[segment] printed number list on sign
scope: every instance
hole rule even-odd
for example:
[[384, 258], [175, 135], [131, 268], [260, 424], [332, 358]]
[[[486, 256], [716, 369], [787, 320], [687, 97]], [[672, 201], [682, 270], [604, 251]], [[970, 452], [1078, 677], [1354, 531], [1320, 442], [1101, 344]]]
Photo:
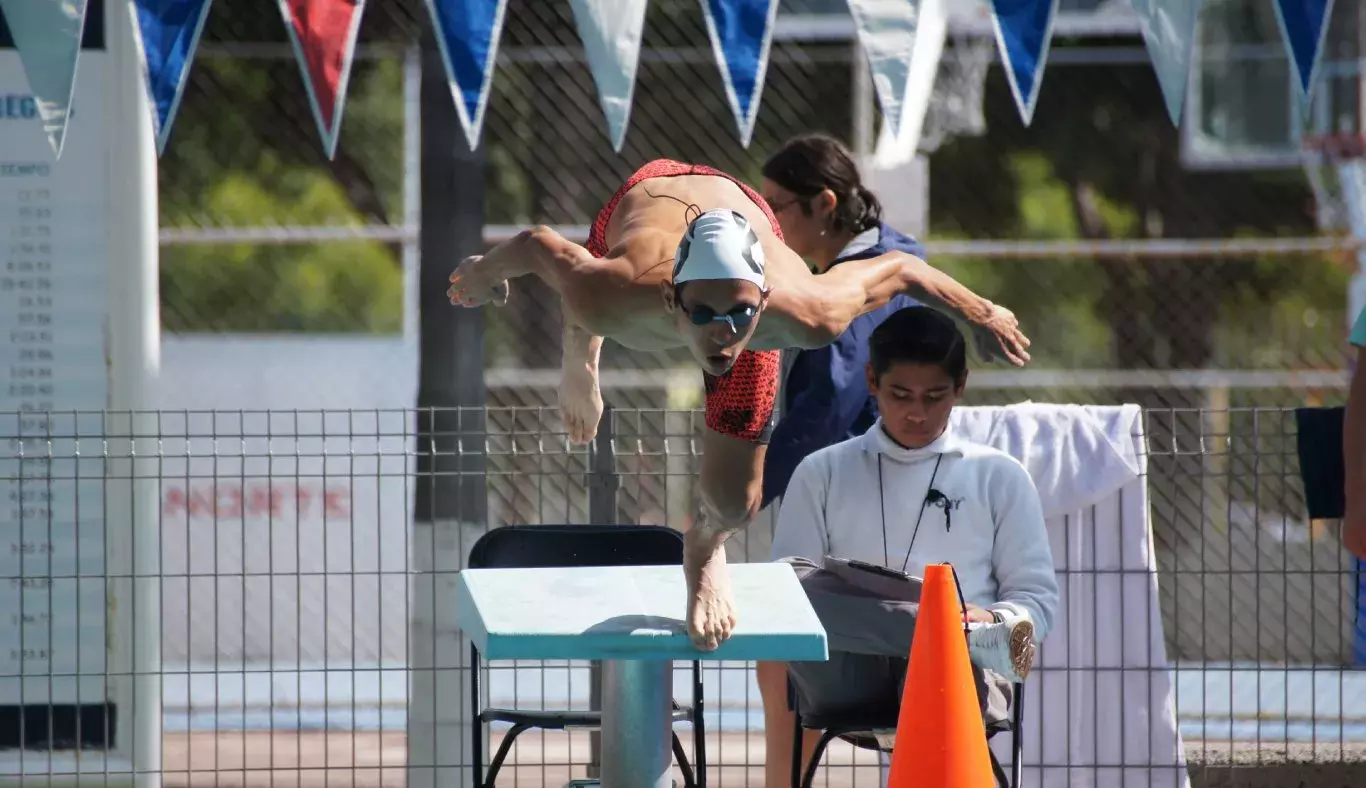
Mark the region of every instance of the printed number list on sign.
[[0, 683], [0, 704], [103, 702], [106, 658], [105, 506], [106, 481], [98, 462], [109, 389], [106, 357], [109, 290], [105, 139], [101, 132], [100, 52], [86, 53], [76, 92], [82, 122], [70, 125], [61, 160], [54, 162], [17, 52], [0, 50], [0, 233], [0, 622], [0, 674], [24, 677]]

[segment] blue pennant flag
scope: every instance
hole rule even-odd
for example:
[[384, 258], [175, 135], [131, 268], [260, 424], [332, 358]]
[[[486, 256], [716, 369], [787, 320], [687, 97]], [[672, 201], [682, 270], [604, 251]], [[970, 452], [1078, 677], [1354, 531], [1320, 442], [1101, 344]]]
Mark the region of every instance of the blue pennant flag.
[[446, 68], [457, 110], [472, 150], [478, 146], [507, 0], [426, 0]]
[[1317, 70], [1335, 0], [1276, 0], [1275, 5], [1278, 21], [1291, 59], [1295, 64], [1299, 78], [1302, 100], [1309, 101], [1317, 75]]
[[599, 100], [605, 115], [614, 151], [621, 152], [629, 122], [648, 0], [571, 0], [571, 5], [592, 75], [599, 94]]
[[60, 158], [74, 91], [75, 80], [87, 5], [86, 0], [0, 0], [0, 7], [19, 55], [43, 125], [56, 157]]
[[211, 0], [133, 0], [135, 19], [134, 36], [142, 62], [145, 82], [153, 112], [153, 123], [158, 155], [162, 154], [177, 112], [193, 59], [211, 4]]
[[1060, 0], [993, 0], [994, 19], [998, 45], [1005, 65], [1009, 83], [1022, 119], [1027, 127], [1031, 123], [1049, 50], [1053, 24]]
[[1141, 31], [1163, 95], [1169, 115], [1174, 124], [1180, 124], [1192, 60], [1199, 13], [1203, 0], [1130, 0], [1132, 7], [1139, 17]]
[[764, 82], [771, 41], [779, 0], [702, 0], [702, 8], [715, 55], [719, 64], [727, 97], [735, 116], [742, 143], [747, 148], [752, 136]]

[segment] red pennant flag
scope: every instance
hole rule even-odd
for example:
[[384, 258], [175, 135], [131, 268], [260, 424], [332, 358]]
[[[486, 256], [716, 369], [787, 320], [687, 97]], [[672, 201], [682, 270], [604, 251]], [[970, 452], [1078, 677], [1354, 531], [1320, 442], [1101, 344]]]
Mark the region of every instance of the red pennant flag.
[[278, 0], [298, 60], [302, 68], [310, 101], [329, 159], [334, 157], [356, 42], [365, 0]]

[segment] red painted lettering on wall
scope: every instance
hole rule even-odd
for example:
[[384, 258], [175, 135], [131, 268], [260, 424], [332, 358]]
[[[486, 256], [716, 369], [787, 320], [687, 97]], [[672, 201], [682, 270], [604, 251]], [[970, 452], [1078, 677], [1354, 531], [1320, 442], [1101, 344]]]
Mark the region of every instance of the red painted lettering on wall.
[[320, 482], [302, 483], [259, 481], [236, 482], [204, 480], [191, 482], [188, 492], [183, 482], [163, 482], [163, 516], [168, 518], [241, 519], [320, 519], [349, 518], [351, 514], [350, 491], [345, 485], [325, 485]]

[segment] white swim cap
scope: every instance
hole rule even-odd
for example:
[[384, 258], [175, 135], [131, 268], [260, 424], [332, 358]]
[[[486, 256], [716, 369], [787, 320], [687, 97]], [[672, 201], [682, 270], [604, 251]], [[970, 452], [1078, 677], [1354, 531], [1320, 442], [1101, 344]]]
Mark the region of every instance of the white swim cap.
[[765, 260], [763, 248], [756, 233], [744, 215], [731, 209], [716, 209], [702, 214], [688, 226], [676, 251], [672, 280], [675, 285], [698, 280], [742, 280], [754, 283], [762, 290], [765, 283]]

